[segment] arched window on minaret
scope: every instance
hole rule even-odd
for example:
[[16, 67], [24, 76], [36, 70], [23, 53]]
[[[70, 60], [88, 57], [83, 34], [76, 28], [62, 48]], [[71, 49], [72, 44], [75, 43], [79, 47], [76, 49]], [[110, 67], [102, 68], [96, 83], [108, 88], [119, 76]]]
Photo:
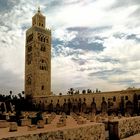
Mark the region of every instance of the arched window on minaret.
[[43, 41], [43, 37], [42, 36], [40, 41], [42, 42]]
[[32, 60], [32, 53], [28, 54], [27, 53], [27, 57], [26, 60], [28, 65], [31, 64]]
[[42, 85], [41, 88], [41, 90], [44, 90], [44, 85]]
[[40, 62], [40, 67], [39, 65], [40, 70], [43, 70], [47, 71], [48, 69], [47, 62], [45, 60], [41, 59]]
[[27, 79], [27, 85], [31, 85], [32, 83], [32, 77], [30, 75]]
[[46, 48], [44, 44], [42, 44], [41, 47], [41, 51], [45, 52], [46, 50]]
[[46, 43], [49, 43], [49, 39], [47, 37], [46, 39]]
[[30, 34], [27, 38], [27, 43], [31, 42], [32, 40], [33, 42], [33, 34]]
[[28, 46], [27, 48], [29, 49], [27, 49], [29, 53], [30, 52], [32, 51], [32, 46]]

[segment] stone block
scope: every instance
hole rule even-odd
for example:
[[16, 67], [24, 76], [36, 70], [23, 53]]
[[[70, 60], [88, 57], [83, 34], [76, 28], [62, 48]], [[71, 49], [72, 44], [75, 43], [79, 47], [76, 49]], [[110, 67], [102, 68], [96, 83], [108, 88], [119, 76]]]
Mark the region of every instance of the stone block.
[[62, 127], [66, 126], [66, 123], [64, 123], [58, 122], [57, 125], [57, 127]]
[[11, 122], [10, 125], [9, 130], [10, 132], [17, 131], [17, 123], [15, 122]]
[[98, 116], [100, 115], [96, 116], [96, 122], [98, 123], [102, 122], [102, 120], [100, 116]]
[[29, 119], [22, 119], [20, 120], [21, 122], [21, 126], [26, 126], [31, 125], [31, 120]]
[[46, 119], [48, 124], [51, 124], [52, 120], [52, 119], [53, 118], [49, 117]]
[[37, 126], [35, 125], [28, 125], [28, 131], [32, 131], [37, 129]]
[[87, 122], [84, 120], [78, 120], [77, 123], [77, 124], [81, 125], [79, 124], [85, 124]]
[[90, 122], [96, 122], [96, 117], [92, 116], [91, 115]]
[[43, 117], [44, 124], [48, 124], [48, 118], [47, 117]]
[[79, 117], [77, 121], [77, 124], [85, 124], [86, 123], [86, 119], [81, 117]]
[[39, 120], [37, 123], [37, 128], [44, 128], [44, 121], [43, 120]]
[[67, 115], [64, 113], [62, 113], [62, 117], [65, 118], [67, 118]]
[[61, 127], [66, 126], [66, 118], [60, 117], [58, 124], [57, 122], [57, 127]]

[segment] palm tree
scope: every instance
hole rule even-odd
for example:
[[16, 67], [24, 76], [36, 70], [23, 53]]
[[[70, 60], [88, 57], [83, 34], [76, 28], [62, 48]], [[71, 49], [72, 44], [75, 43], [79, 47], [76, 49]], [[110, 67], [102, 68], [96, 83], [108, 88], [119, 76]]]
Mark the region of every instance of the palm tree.
[[10, 92], [10, 99], [12, 96], [12, 91], [10, 90], [9, 94]]

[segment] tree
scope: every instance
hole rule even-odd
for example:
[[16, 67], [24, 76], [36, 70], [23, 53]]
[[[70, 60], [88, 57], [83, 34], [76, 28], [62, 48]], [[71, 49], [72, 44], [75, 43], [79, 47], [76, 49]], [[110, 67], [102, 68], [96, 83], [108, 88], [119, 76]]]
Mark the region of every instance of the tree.
[[86, 90], [82, 90], [82, 94], [86, 94]]
[[76, 89], [75, 94], [79, 94], [79, 90], [77, 90]]
[[71, 87], [68, 91], [69, 96], [70, 95], [73, 95], [74, 93], [74, 89], [72, 88]]
[[87, 93], [91, 93], [92, 91], [89, 89], [87, 89]]
[[100, 92], [99, 91], [97, 87], [96, 89], [96, 93]]

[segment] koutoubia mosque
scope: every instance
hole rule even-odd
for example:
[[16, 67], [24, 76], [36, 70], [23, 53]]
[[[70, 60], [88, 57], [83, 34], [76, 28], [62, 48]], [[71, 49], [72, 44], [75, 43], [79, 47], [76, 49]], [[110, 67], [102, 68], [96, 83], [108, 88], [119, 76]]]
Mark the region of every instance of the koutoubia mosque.
[[[51, 95], [51, 39], [52, 41], [51, 34], [51, 30], [46, 28], [46, 22], [45, 17], [42, 13], [39, 8], [37, 12], [32, 18], [32, 26], [26, 31], [25, 60], [25, 92], [26, 96], [32, 96], [33, 103], [34, 103], [47, 110], [48, 108], [52, 111], [54, 110], [58, 110], [62, 107], [66, 110], [71, 110], [76, 112], [82, 110], [86, 112], [87, 110], [90, 111], [99, 111], [103, 110], [106, 111], [110, 109], [118, 110], [122, 107], [121, 105], [123, 104], [124, 109], [133, 112], [133, 111], [135, 107], [135, 103], [139, 108], [140, 104], [140, 89], [135, 89], [135, 88], [124, 90], [119, 91], [92, 93], [93, 92], [82, 94], [82, 93], [71, 95]], [[74, 111], [73, 109], [72, 105], [73, 107], [74, 105]]]

